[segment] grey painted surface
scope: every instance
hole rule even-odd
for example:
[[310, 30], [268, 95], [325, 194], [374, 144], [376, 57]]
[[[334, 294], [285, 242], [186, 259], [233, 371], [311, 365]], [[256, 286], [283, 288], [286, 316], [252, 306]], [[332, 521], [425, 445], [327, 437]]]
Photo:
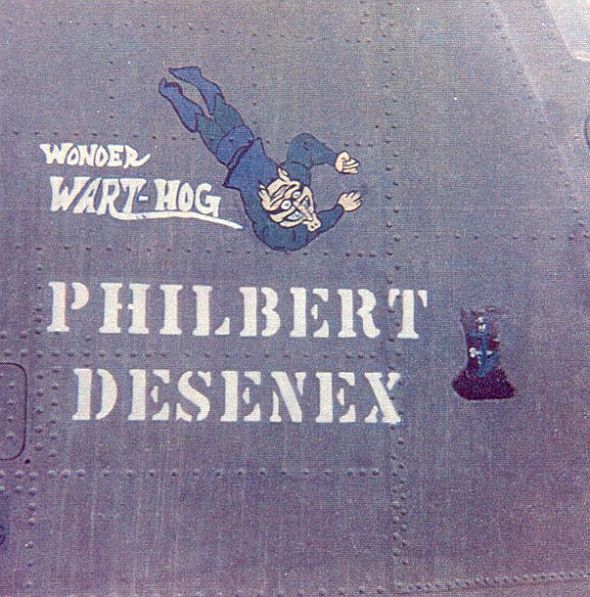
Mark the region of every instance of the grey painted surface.
[[[374, 1], [368, 2], [224, 2], [2, 3], [2, 265], [1, 348], [4, 362], [19, 364], [29, 376], [26, 450], [16, 459], [0, 463], [2, 493], [9, 496], [10, 538], [0, 557], [0, 595], [241, 595], [376, 594], [529, 595], [588, 595], [588, 344], [587, 151], [580, 131], [587, 112], [588, 66], [570, 57], [542, 1]], [[390, 286], [429, 290], [429, 306], [416, 317], [420, 340], [389, 342], [394, 317], [382, 309], [378, 322], [386, 331], [378, 338], [292, 340], [281, 334], [271, 338], [193, 338], [189, 332], [181, 336], [100, 336], [101, 310], [95, 302], [74, 318], [71, 334], [50, 335], [50, 280], [81, 281], [94, 288], [102, 281], [214, 285], [219, 313], [233, 313], [239, 285], [272, 286], [285, 298], [289, 287], [369, 288], [382, 298]], [[85, 365], [110, 369], [122, 379], [120, 396], [129, 396], [128, 369], [213, 370], [260, 370], [401, 371], [395, 402], [404, 419], [397, 425], [244, 424], [129, 423], [121, 413], [90, 423], [73, 422], [74, 368]], [[225, 170], [205, 151], [199, 139], [183, 130], [156, 88], [167, 67], [195, 63], [220, 84], [278, 161], [284, 159], [287, 141], [307, 130], [338, 150], [346, 148], [362, 162], [361, 172], [353, 183], [325, 169], [314, 174], [314, 191], [327, 205], [353, 184], [364, 188], [364, 206], [300, 254], [283, 255], [267, 251], [251, 233], [237, 194], [221, 187]], [[40, 142], [126, 143], [152, 156], [140, 175], [211, 183], [222, 198], [222, 215], [245, 226], [241, 232], [192, 221], [123, 223], [99, 216], [49, 212], [49, 175], [77, 175], [73, 169], [45, 165]], [[518, 397], [504, 402], [468, 403], [455, 396], [450, 383], [467, 360], [459, 310], [487, 305], [500, 307], [503, 363]]]

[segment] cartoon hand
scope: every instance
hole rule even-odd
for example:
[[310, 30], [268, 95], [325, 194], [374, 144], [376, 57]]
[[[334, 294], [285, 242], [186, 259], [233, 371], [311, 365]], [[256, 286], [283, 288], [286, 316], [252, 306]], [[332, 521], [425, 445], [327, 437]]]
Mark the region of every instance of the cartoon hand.
[[335, 168], [339, 173], [348, 174], [358, 174], [359, 162], [350, 156], [349, 152], [343, 151], [337, 157], [335, 164]]
[[343, 208], [345, 212], [350, 212], [354, 211], [360, 207], [362, 203], [361, 196], [359, 192], [354, 191], [349, 193], [345, 193], [340, 196], [337, 203]]

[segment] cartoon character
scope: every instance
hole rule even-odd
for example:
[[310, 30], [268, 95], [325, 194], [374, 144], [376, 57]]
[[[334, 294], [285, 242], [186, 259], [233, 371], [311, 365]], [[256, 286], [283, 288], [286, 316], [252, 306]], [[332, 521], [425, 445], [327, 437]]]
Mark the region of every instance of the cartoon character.
[[291, 141], [287, 154], [287, 159], [280, 167], [266, 155], [262, 142], [244, 122], [239, 113], [227, 103], [219, 87], [204, 77], [199, 67], [168, 69], [173, 76], [196, 87], [203, 98], [210, 116], [206, 115], [201, 106], [185, 96], [180, 84], [162, 79], [159, 86], [160, 93], [170, 102], [185, 128], [192, 132], [198, 132], [206, 146], [229, 171], [223, 186], [240, 192], [246, 214], [257, 237], [273, 250], [288, 252], [303, 248], [321, 234], [335, 226], [345, 212], [353, 212], [361, 206], [361, 194], [355, 191], [342, 194], [331, 209], [316, 212], [315, 198], [311, 189], [311, 171], [314, 166], [330, 164], [340, 173], [350, 175], [358, 173], [359, 163], [345, 151], [338, 154], [310, 134], [300, 134]]
[[467, 400], [489, 400], [510, 398], [514, 395], [515, 391], [501, 366], [500, 359], [500, 342], [495, 319], [498, 315], [497, 310], [491, 306], [481, 310], [468, 312], [462, 309], [461, 316], [467, 347], [468, 362], [466, 366], [453, 382], [453, 387], [458, 394]]

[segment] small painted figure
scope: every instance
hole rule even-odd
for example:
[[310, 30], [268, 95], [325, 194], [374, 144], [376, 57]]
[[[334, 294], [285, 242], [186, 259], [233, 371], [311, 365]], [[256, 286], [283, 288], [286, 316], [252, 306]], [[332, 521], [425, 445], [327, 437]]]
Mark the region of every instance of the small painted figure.
[[453, 387], [460, 396], [468, 400], [480, 400], [503, 399], [512, 397], [515, 392], [513, 387], [500, 365], [499, 342], [494, 319], [495, 312], [492, 307], [484, 310], [468, 312], [462, 311], [461, 318], [467, 345], [468, 361], [466, 366], [463, 370], [453, 381]]
[[300, 134], [291, 141], [287, 154], [287, 160], [279, 166], [266, 155], [262, 142], [244, 122], [238, 111], [227, 103], [220, 88], [202, 75], [200, 67], [190, 66], [168, 70], [173, 76], [196, 87], [201, 95], [210, 115], [206, 115], [202, 107], [185, 96], [179, 84], [162, 79], [159, 86], [160, 93], [170, 102], [185, 128], [192, 132], [198, 132], [207, 148], [229, 170], [223, 186], [240, 192], [246, 215], [250, 219], [256, 236], [273, 250], [288, 252], [303, 248], [320, 235], [334, 227], [344, 213], [356, 211], [361, 205], [360, 192], [343, 193], [331, 209], [316, 212], [315, 199], [310, 187], [312, 167], [320, 165], [332, 165], [339, 173], [350, 175], [358, 173], [359, 163], [345, 151], [337, 153], [310, 134]]

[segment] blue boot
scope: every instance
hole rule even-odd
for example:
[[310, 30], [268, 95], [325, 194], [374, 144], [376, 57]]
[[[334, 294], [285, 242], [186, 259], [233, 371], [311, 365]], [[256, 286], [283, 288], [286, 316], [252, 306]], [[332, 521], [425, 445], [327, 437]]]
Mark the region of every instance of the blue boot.
[[193, 85], [198, 89], [202, 96], [210, 113], [213, 114], [215, 107], [215, 99], [217, 95], [224, 99], [220, 88], [214, 83], [203, 77], [200, 68], [195, 66], [188, 66], [179, 68], [169, 68], [170, 73], [177, 78]]
[[182, 92], [182, 88], [176, 83], [167, 81], [163, 77], [159, 84], [159, 91], [162, 96], [169, 100], [183, 124], [190, 132], [196, 132], [198, 128], [198, 121], [197, 117], [204, 114], [203, 110], [200, 106], [184, 96]]

